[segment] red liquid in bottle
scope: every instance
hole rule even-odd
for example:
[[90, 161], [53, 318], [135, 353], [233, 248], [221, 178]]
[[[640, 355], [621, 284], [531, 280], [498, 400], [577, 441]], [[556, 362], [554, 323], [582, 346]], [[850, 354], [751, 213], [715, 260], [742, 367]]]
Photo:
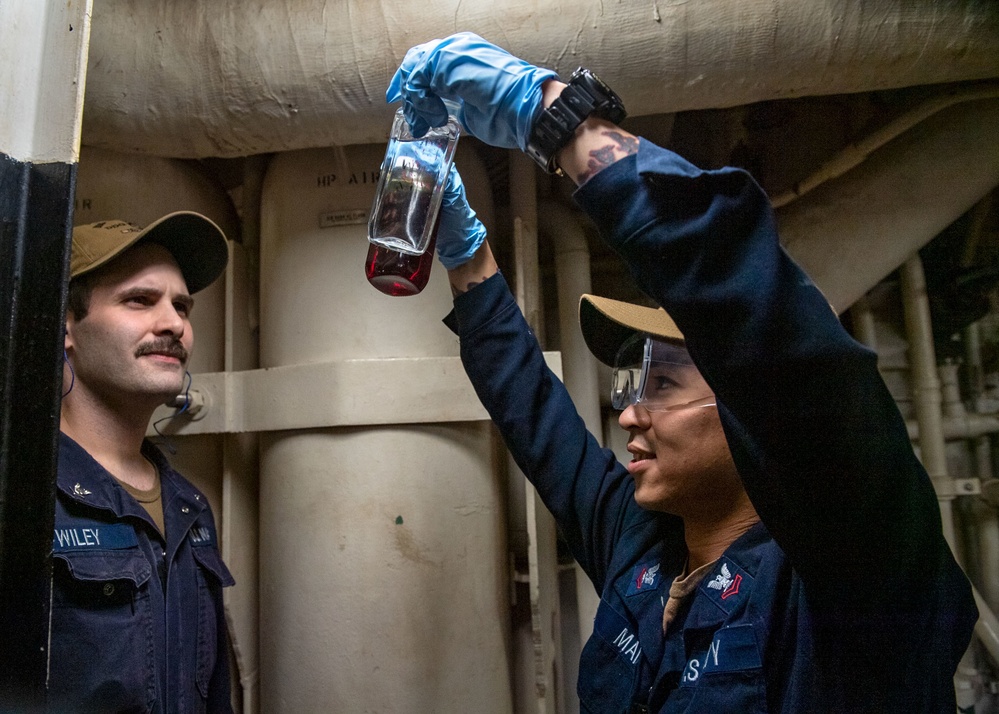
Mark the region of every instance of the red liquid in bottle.
[[365, 272], [368, 282], [379, 291], [391, 296], [408, 296], [420, 293], [426, 285], [429, 279], [434, 256], [438, 225], [436, 223], [427, 248], [422, 255], [407, 254], [371, 243], [365, 262]]

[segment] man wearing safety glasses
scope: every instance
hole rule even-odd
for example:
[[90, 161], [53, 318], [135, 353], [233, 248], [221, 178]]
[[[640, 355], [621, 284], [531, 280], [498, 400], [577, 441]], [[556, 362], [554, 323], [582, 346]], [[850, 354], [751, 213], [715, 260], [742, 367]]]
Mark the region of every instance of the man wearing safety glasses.
[[[631, 405], [638, 404], [648, 411], [669, 411], [690, 408], [715, 406], [715, 400], [708, 386], [698, 372], [686, 350], [681, 345], [637, 333], [623, 344], [615, 357], [612, 381], [611, 402], [614, 409], [624, 411]], [[703, 396], [687, 399], [697, 392], [709, 392]]]
[[559, 168], [579, 185], [574, 198], [629, 267], [638, 286], [666, 311], [585, 295], [580, 305], [580, 326], [592, 353], [615, 370], [612, 401], [629, 436], [630, 463], [622, 465], [587, 432], [562, 384], [550, 371], [495, 262], [456, 172], [452, 172], [440, 219], [437, 248], [456, 296], [446, 323], [459, 335], [464, 368], [513, 455], [558, 521], [561, 533], [601, 597], [591, 636], [581, 655], [578, 691], [584, 712], [955, 712], [952, 675], [970, 640], [976, 612], [969, 585], [944, 540], [935, 494], [910, 445], [904, 422], [877, 371], [876, 355], [851, 339], [816, 287], [780, 248], [768, 199], [745, 172], [729, 168], [709, 172], [620, 129], [621, 102], [587, 71], [574, 72], [568, 83], [467, 32], [411, 48], [389, 86], [388, 101], [400, 100], [416, 134], [446, 119], [441, 97], [462, 103], [461, 122], [470, 133], [490, 145], [525, 150], [547, 170]]

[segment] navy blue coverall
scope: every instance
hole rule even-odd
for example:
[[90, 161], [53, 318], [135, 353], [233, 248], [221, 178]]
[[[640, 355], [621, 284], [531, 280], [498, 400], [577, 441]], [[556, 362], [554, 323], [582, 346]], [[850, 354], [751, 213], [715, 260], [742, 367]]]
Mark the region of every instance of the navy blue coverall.
[[593, 633], [581, 655], [578, 691], [585, 712], [787, 712], [955, 712], [953, 673], [969, 642], [977, 613], [969, 586], [944, 539], [935, 491], [912, 450], [902, 417], [877, 371], [876, 354], [851, 339], [818, 289], [780, 248], [768, 199], [746, 172], [734, 169], [702, 171], [669, 151], [642, 140], [638, 152], [597, 173], [574, 196], [629, 267], [638, 286], [666, 309], [684, 333], [690, 353], [713, 391], [731, 453], [761, 522], [731, 544], [680, 611], [666, 638], [661, 631], [664, 605], [672, 579], [683, 572], [686, 556], [681, 520], [637, 507], [632, 480], [623, 466], [587, 432], [563, 386], [550, 370], [500, 274], [458, 296], [446, 323], [458, 333], [466, 372], [515, 458], [551, 510], [570, 549], [601, 595]]
[[159, 468], [166, 535], [165, 543], [147, 512], [84, 449], [64, 434], [60, 434], [53, 558], [53, 590], [49, 692], [50, 712], [152, 712], [163, 714], [231, 712], [226, 621], [223, 613], [222, 588], [235, 582], [221, 559], [213, 516], [206, 497], [171, 467], [158, 449], [146, 440], [141, 452]]

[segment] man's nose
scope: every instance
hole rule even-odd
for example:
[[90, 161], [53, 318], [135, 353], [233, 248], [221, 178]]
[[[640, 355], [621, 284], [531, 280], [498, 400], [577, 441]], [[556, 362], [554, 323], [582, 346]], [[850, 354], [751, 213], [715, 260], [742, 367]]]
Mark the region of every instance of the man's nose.
[[647, 428], [649, 421], [649, 412], [645, 409], [635, 404], [631, 404], [623, 410], [619, 416], [619, 424], [624, 430], [629, 431], [633, 429], [642, 429]]
[[184, 334], [187, 322], [185, 317], [172, 303], [166, 302], [160, 306], [157, 312], [157, 319], [155, 325], [155, 330], [157, 334], [170, 334], [179, 339]]

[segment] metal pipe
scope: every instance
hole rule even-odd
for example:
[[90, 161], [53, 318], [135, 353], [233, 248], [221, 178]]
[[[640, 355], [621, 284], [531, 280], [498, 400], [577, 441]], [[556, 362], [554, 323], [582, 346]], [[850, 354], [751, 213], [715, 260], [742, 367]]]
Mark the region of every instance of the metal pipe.
[[[977, 537], [979, 556], [978, 568], [980, 585], [984, 597], [993, 611], [999, 608], [999, 512], [988, 496], [994, 492], [999, 483], [994, 474], [990, 434], [982, 433], [971, 438], [973, 457], [977, 476], [981, 484], [982, 495], [974, 500], [972, 511]], [[968, 397], [974, 413], [983, 407], [983, 395], [985, 390], [984, 371], [981, 353], [980, 324], [976, 321], [964, 329], [964, 351], [965, 365], [968, 375]], [[977, 214], [981, 215], [981, 205], [989, 205], [984, 200], [976, 209]], [[999, 417], [995, 425], [993, 432], [999, 432]], [[970, 232], [976, 239], [979, 232], [974, 230]]]
[[[539, 714], [562, 714], [563, 700], [559, 676], [562, 671], [561, 620], [557, 564], [557, 531], [554, 519], [542, 502], [535, 488], [521, 476], [526, 492], [526, 524], [528, 539], [529, 588], [532, 619], [533, 657], [533, 704]], [[538, 261], [536, 168], [526, 156], [517, 154], [510, 157], [510, 202], [513, 221], [514, 265], [514, 290], [518, 304], [539, 341], [544, 344]], [[508, 472], [513, 475], [521, 473], [512, 457], [508, 455]]]
[[895, 119], [858, 142], [848, 145], [811, 175], [796, 184], [790, 189], [772, 198], [771, 202], [775, 209], [788, 204], [828, 181], [837, 178], [866, 160], [870, 154], [936, 113], [944, 109], [959, 103], [999, 97], [999, 84], [991, 83], [984, 86], [963, 90], [949, 90]]
[[979, 619], [975, 627], [975, 633], [994, 662], [999, 662], [999, 621], [996, 616], [978, 590], [973, 588], [974, 597], [979, 611]]
[[972, 406], [975, 412], [981, 413], [987, 411], [983, 402], [985, 391], [985, 371], [982, 360], [981, 351], [981, 332], [979, 322], [974, 322], [966, 327], [963, 335], [965, 347], [965, 364]]
[[870, 301], [865, 295], [856, 301], [850, 309], [853, 322], [855, 335], [858, 340], [872, 350], [877, 352], [877, 332], [873, 312], [871, 308]]
[[[257, 714], [260, 705], [259, 610], [259, 472], [258, 438], [256, 434], [227, 434], [223, 436], [222, 483], [222, 541], [223, 557], [233, 571], [244, 575], [239, 590], [231, 589], [224, 594], [227, 620], [242, 697], [241, 714]], [[243, 172], [241, 243], [231, 244], [231, 256], [226, 276], [224, 367], [227, 373], [258, 367], [257, 350], [252, 334], [259, 326], [259, 266], [261, 198], [268, 157], [254, 156], [245, 160]]]
[[[539, 212], [541, 233], [554, 245], [563, 376], [563, 380], [581, 417], [590, 433], [603, 444], [598, 382], [597, 363], [586, 346], [578, 326], [578, 306], [581, 295], [591, 291], [591, 279], [588, 242], [579, 215], [559, 203], [546, 201]], [[592, 632], [593, 622], [600, 599], [588, 577], [577, 564], [575, 571], [575, 577], [579, 639], [581, 643], [587, 641]]]
[[599, 441], [603, 443], [597, 380], [597, 363], [587, 348], [579, 328], [577, 315], [580, 297], [591, 290], [589, 248], [580, 216], [561, 203], [544, 202], [539, 212], [541, 234], [554, 246], [561, 348], [563, 364], [563, 380], [586, 427]]
[[941, 384], [937, 372], [925, 278], [921, 260], [917, 254], [904, 263], [901, 275], [906, 331], [909, 347], [911, 379], [911, 391], [919, 428], [920, 458], [933, 483], [940, 501], [945, 536], [956, 553], [951, 503], [954, 497], [953, 485], [948, 478], [943, 429]]
[[[959, 417], [942, 417], [942, 428], [945, 441], [954, 441], [964, 439], [974, 439], [991, 434], [999, 433], [999, 414], [984, 414], [968, 413]], [[918, 421], [907, 420], [906, 425], [911, 440], [918, 440], [920, 435], [920, 426]]]
[[[871, 155], [863, 164], [778, 211], [779, 231], [787, 251], [805, 269], [838, 312], [842, 312], [969, 209], [999, 183], [999, 100], [966, 102], [940, 112]], [[939, 190], [944, 181], [948, 190]]]
[[[942, 421], [942, 393], [937, 371], [925, 277], [920, 257], [916, 254], [904, 264], [901, 273], [903, 304], [911, 367], [911, 389], [920, 430], [920, 458], [933, 483], [939, 502], [944, 537], [960, 563], [959, 551], [956, 545], [956, 530], [953, 516], [954, 484], [948, 475]], [[973, 653], [970, 648], [963, 655], [955, 676], [955, 688], [965, 705], [974, 698], [971, 692], [975, 669]], [[992, 643], [985, 643], [987, 647], [995, 645], [996, 629], [986, 630], [980, 618], [975, 630], [983, 629], [980, 639], [992, 638]], [[983, 601], [979, 606], [980, 611], [991, 615]], [[976, 590], [976, 599], [981, 599]]]

